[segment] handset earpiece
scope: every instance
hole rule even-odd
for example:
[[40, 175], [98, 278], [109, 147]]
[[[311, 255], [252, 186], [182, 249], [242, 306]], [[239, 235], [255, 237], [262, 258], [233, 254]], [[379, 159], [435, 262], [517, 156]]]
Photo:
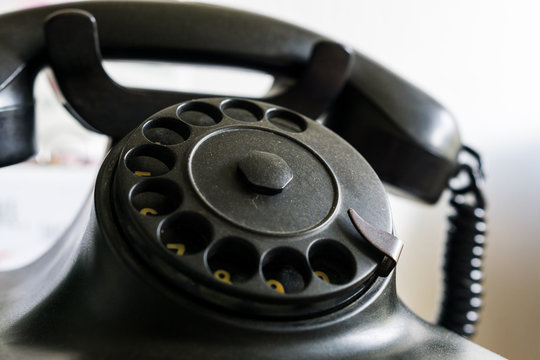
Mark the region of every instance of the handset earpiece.
[[[35, 126], [34, 122], [35, 114], [35, 105], [33, 97], [33, 81], [37, 72], [33, 64], [20, 64], [18, 58], [10, 58], [10, 53], [0, 52], [0, 163], [0, 167], [15, 164], [25, 160], [35, 153]], [[9, 74], [10, 68], [14, 71]]]

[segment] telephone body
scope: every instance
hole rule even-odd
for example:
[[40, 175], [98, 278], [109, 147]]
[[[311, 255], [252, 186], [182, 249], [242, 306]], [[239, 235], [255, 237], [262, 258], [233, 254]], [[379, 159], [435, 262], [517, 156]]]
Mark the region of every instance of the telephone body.
[[[0, 16], [0, 167], [22, 162], [34, 153], [34, 77], [43, 66], [50, 65], [68, 109], [85, 127], [112, 137], [112, 145], [98, 176], [94, 194], [62, 238], [38, 260], [21, 269], [0, 273], [0, 358], [64, 357], [69, 358], [212, 358], [248, 359], [500, 358], [447, 329], [418, 319], [396, 298], [394, 269], [403, 245], [394, 232], [389, 206], [380, 179], [421, 201], [435, 203], [457, 172], [470, 174], [471, 184], [465, 189], [452, 189], [459, 196], [471, 191], [477, 197], [476, 207], [466, 207], [457, 200], [455, 205], [474, 214], [464, 226], [455, 218], [454, 225], [468, 228], [482, 221], [483, 198], [473, 181], [479, 173], [457, 161], [463, 148], [453, 117], [433, 98], [359, 53], [312, 32], [266, 17], [221, 7], [189, 3], [124, 1], [120, 2], [95, 1], [41, 7]], [[271, 92], [261, 99], [234, 98], [223, 94], [200, 94], [125, 88], [111, 80], [101, 66], [102, 58], [175, 61], [244, 67], [270, 73], [276, 80]], [[450, 299], [446, 305], [449, 318], [440, 322], [445, 328], [464, 327], [465, 336], [474, 325], [449, 316], [462, 313]], [[449, 250], [447, 267], [456, 266]], [[474, 280], [466, 285], [474, 292]]]

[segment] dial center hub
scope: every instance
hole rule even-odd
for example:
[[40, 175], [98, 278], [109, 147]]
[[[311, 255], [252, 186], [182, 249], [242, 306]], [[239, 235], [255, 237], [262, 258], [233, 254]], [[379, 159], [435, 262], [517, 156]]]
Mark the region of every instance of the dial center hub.
[[317, 226], [330, 217], [337, 201], [337, 193], [334, 177], [322, 159], [304, 145], [280, 133], [265, 129], [247, 128], [228, 128], [214, 132], [199, 142], [192, 152], [188, 164], [191, 181], [198, 194], [204, 202], [220, 215], [239, 226], [255, 231], [273, 234], [288, 234], [306, 231]]
[[287, 163], [282, 158], [275, 154], [261, 151], [251, 150], [238, 164], [238, 169], [245, 180], [252, 190], [258, 193], [270, 195], [281, 193], [286, 186], [290, 183], [293, 178], [293, 173]]

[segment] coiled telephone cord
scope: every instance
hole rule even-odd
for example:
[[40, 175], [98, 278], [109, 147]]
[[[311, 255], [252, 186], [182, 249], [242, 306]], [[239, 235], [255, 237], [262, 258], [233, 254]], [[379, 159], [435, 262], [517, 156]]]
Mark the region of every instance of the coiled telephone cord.
[[[483, 179], [482, 164], [479, 154], [467, 147], [463, 147], [462, 151], [467, 154], [474, 161], [460, 164], [456, 170], [454, 177], [449, 181], [449, 188], [452, 194], [449, 202], [455, 212], [449, 217], [450, 227], [448, 231], [443, 271], [444, 275], [444, 290], [438, 324], [465, 337], [471, 337], [475, 333], [481, 307], [483, 290], [482, 283], [483, 278], [482, 263], [485, 241], [486, 228], [485, 213], [485, 200], [479, 185]], [[465, 180], [466, 185], [453, 186], [453, 182], [457, 182]]]

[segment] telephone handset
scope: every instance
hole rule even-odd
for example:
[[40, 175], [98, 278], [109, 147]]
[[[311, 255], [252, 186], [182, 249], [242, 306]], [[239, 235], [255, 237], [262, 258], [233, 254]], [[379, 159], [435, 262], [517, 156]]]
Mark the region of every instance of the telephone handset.
[[[136, 126], [138, 118], [148, 116], [169, 104], [202, 95], [145, 91], [127, 93], [101, 81], [104, 74], [86, 73], [81, 79], [81, 70], [98, 70], [99, 64], [93, 64], [95, 53], [92, 23], [80, 24], [84, 19], [55, 19], [48, 23], [49, 31], [43, 31], [43, 22], [56, 10], [75, 8], [89, 11], [96, 20], [100, 49], [105, 57], [198, 62], [249, 67], [265, 71], [276, 76], [278, 86], [283, 78], [292, 79], [297, 82], [277, 95], [267, 97], [268, 102], [284, 105], [316, 119], [328, 110], [328, 126], [336, 131], [366, 156], [381, 178], [428, 202], [436, 202], [454, 168], [461, 144], [455, 123], [448, 111], [426, 94], [362, 55], [338, 45], [326, 44], [324, 37], [286, 23], [240, 11], [205, 5], [141, 2], [95, 3], [76, 5], [63, 5], [29, 10], [3, 17], [2, 53], [0, 57], [2, 67], [0, 71], [2, 118], [11, 140], [7, 140], [7, 131], [2, 134], [1, 164], [15, 163], [32, 154], [31, 144], [33, 104], [32, 86], [35, 73], [48, 61], [53, 68], [68, 102], [85, 121], [100, 121], [102, 126], [93, 123], [87, 124], [111, 136], [120, 137]], [[88, 113], [100, 111], [89, 100], [99, 102], [112, 114], [117, 107], [136, 115], [120, 122], [104, 111], [93, 116]], [[94, 82], [108, 92], [92, 91]], [[114, 101], [122, 101], [124, 97], [129, 104], [124, 107]], [[78, 31], [76, 36], [69, 37], [69, 30]], [[105, 98], [111, 92], [114, 99]]]
[[[51, 66], [68, 110], [86, 127], [113, 137], [113, 145], [97, 178], [93, 211], [89, 218], [80, 215], [71, 229], [42, 258], [22, 269], [0, 274], [0, 338], [5, 354], [23, 358], [36, 351], [98, 358], [106, 356], [176, 358], [180, 353], [191, 358], [284, 358], [489, 357], [493, 354], [437, 326], [424, 323], [405, 309], [396, 297], [393, 271], [403, 245], [394, 234], [387, 198], [378, 177], [417, 198], [430, 203], [436, 202], [452, 177], [465, 174], [469, 181], [463, 188], [453, 188], [452, 205], [457, 209], [448, 241], [446, 290], [440, 324], [464, 336], [474, 332], [474, 321], [466, 318], [480, 307], [462, 302], [479, 296], [480, 283], [467, 277], [473, 246], [481, 246], [484, 202], [476, 181], [481, 177], [479, 157], [470, 149], [461, 145], [457, 128], [450, 114], [431, 97], [362, 55], [315, 33], [269, 18], [226, 8], [190, 3], [125, 1], [121, 2], [85, 2], [43, 7], [0, 16], [0, 167], [16, 163], [33, 155], [34, 117], [33, 80], [42, 66]], [[266, 97], [259, 99], [240, 99], [227, 96], [125, 88], [113, 82], [102, 68], [102, 57], [191, 62], [252, 68], [274, 75], [275, 85]], [[462, 150], [474, 156], [476, 164], [461, 164], [457, 159]], [[461, 199], [472, 194], [472, 205]]]

